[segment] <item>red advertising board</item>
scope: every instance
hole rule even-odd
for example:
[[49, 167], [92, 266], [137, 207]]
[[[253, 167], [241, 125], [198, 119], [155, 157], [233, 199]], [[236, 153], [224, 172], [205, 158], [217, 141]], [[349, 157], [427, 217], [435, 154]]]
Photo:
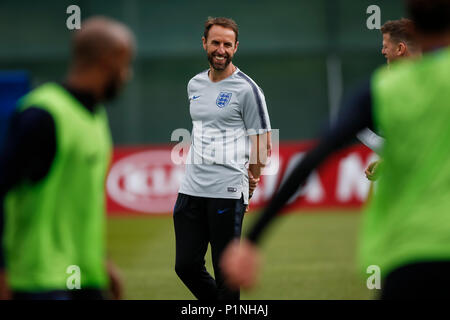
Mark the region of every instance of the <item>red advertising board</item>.
[[[113, 215], [141, 214], [146, 215], [166, 214], [171, 213], [176, 200], [178, 190], [184, 174], [184, 166], [174, 164], [171, 159], [172, 146], [143, 146], [139, 147], [115, 147], [112, 164], [106, 181], [108, 214]], [[310, 176], [307, 182], [291, 199], [287, 210], [297, 209], [357, 209], [366, 201], [370, 185], [363, 172], [370, 162], [376, 160], [377, 156], [372, 151], [360, 144], [356, 144], [335, 154], [323, 163], [321, 167]], [[250, 209], [258, 209], [265, 205], [272, 196], [287, 172], [292, 169], [306, 151], [312, 146], [312, 142], [281, 142], [277, 154], [272, 155], [271, 168], [276, 170], [266, 170], [272, 174], [263, 175], [250, 203]]]

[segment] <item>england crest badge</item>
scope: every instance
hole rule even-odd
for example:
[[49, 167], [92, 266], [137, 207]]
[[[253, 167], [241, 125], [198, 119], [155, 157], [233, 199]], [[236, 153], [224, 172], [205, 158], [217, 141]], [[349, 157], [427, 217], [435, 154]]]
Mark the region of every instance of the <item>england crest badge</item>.
[[223, 108], [227, 106], [229, 103], [231, 99], [232, 93], [222, 92], [221, 91], [216, 100], [216, 104], [219, 108]]

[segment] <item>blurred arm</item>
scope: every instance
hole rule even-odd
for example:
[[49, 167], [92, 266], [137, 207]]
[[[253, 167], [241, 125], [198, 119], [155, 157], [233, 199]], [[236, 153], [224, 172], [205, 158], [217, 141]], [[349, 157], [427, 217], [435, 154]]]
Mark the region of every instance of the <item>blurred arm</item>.
[[[52, 117], [48, 112], [38, 108], [30, 108], [22, 112], [14, 114], [12, 119], [4, 149], [0, 153], [0, 241], [2, 243], [4, 226], [4, 197], [11, 189], [22, 181], [27, 180], [33, 182], [37, 182], [47, 175], [53, 161], [56, 151], [55, 123]], [[0, 269], [4, 267], [3, 244], [0, 243]]]
[[312, 171], [318, 167], [330, 154], [339, 149], [352, 140], [357, 133], [366, 127], [373, 127], [370, 84], [368, 84], [354, 96], [333, 126], [323, 136], [315, 148], [308, 152], [300, 163], [295, 168], [285, 182], [277, 192], [252, 228], [248, 234], [247, 238], [254, 243], [258, 242], [263, 232], [277, 214], [284, 206], [290, 198], [306, 180]]
[[378, 135], [368, 128], [367, 128], [356, 134], [358, 135], [355, 136], [365, 145], [373, 151], [379, 155], [381, 154], [384, 143], [384, 138]]

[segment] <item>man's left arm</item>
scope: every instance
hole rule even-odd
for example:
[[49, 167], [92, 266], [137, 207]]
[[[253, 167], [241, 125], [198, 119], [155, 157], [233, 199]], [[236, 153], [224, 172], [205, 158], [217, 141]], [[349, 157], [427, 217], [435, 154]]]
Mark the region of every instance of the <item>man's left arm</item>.
[[261, 174], [264, 167], [268, 164], [268, 160], [270, 156], [272, 147], [271, 142], [271, 132], [266, 132], [266, 133], [255, 135], [250, 135], [251, 145], [250, 155], [249, 172], [249, 185], [250, 189], [249, 196], [251, 197], [260, 179]]
[[244, 124], [247, 130], [251, 143], [249, 165], [249, 197], [251, 197], [259, 181], [263, 168], [267, 165], [271, 150], [271, 128], [270, 121], [265, 98], [261, 89], [252, 82], [250, 81], [250, 85], [244, 93], [241, 99], [242, 105], [242, 112]]

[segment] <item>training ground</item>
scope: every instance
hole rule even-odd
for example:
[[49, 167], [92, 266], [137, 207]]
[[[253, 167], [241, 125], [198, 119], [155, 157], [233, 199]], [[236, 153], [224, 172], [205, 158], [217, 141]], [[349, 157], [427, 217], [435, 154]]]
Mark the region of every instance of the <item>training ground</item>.
[[[264, 256], [264, 265], [259, 285], [250, 292], [242, 292], [241, 299], [295, 300], [300, 299], [372, 299], [376, 293], [367, 289], [365, 276], [357, 271], [356, 250], [360, 218], [359, 211], [329, 211], [325, 212], [316, 211], [289, 214], [281, 216], [269, 230], [261, 245]], [[109, 217], [108, 222], [108, 253], [121, 270], [125, 287], [125, 299], [148, 299], [153, 300], [196, 299], [177, 277], [174, 270], [175, 256], [175, 240], [172, 217], [168, 215], [157, 217]], [[249, 213], [244, 220], [244, 230], [250, 226], [258, 213]], [[206, 256], [206, 269], [213, 272], [209, 250]]]

